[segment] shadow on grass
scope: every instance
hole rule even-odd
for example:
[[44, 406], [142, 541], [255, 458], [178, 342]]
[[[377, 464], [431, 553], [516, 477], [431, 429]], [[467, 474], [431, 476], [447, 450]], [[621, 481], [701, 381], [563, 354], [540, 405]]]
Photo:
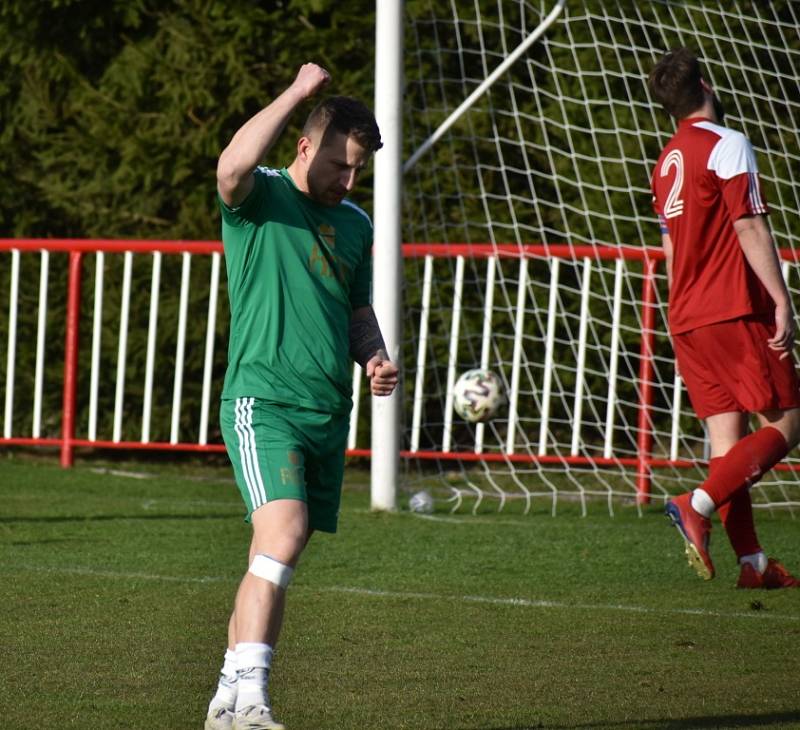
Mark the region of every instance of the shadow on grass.
[[138, 514], [118, 515], [112, 514], [102, 515], [72, 515], [50, 516], [22, 516], [0, 517], [0, 524], [13, 524], [34, 523], [51, 524], [77, 522], [82, 522], [136, 521], [142, 520], [149, 521], [192, 520], [226, 520], [238, 517], [242, 518], [243, 510], [237, 512], [217, 513], [177, 514]]
[[465, 728], [464, 730], [591, 730], [640, 728], [644, 730], [700, 730], [704, 728], [713, 728], [719, 730], [730, 728], [777, 728], [800, 727], [800, 710], [783, 712], [745, 715], [716, 715], [669, 720], [665, 719], [643, 719], [633, 723], [629, 720], [623, 721], [605, 721], [574, 724], [542, 724], [485, 727], [487, 726]]

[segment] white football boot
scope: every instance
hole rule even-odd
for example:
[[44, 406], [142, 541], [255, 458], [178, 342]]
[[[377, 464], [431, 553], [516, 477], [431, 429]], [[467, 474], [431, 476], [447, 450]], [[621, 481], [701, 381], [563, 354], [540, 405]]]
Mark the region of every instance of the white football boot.
[[265, 705], [253, 705], [236, 712], [233, 725], [233, 730], [286, 730], [285, 725], [275, 720], [272, 715], [271, 708]]
[[216, 707], [209, 710], [204, 726], [204, 730], [232, 730], [234, 722], [234, 713], [230, 710], [223, 707]]

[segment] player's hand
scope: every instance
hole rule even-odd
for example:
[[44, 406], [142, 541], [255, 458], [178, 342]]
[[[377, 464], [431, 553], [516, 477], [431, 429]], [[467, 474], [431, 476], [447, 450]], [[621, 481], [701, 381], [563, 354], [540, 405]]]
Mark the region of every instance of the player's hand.
[[372, 395], [379, 396], [387, 396], [392, 394], [398, 382], [399, 376], [399, 370], [396, 364], [390, 361], [384, 352], [379, 352], [366, 363], [366, 374], [370, 382], [370, 388]]
[[778, 304], [775, 310], [775, 318], [776, 330], [774, 336], [767, 340], [769, 348], [781, 352], [780, 359], [783, 359], [789, 356], [794, 345], [795, 328], [796, 328], [793, 309], [789, 304]]
[[315, 95], [330, 82], [331, 78], [330, 74], [322, 67], [314, 63], [307, 63], [302, 65], [292, 85], [293, 88], [304, 98], [308, 98]]

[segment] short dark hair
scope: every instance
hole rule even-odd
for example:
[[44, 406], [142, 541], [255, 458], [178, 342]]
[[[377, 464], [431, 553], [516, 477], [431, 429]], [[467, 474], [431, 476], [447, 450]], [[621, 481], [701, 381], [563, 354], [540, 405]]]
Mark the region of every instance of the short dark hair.
[[341, 133], [352, 137], [368, 151], [375, 152], [383, 146], [378, 126], [372, 111], [361, 102], [354, 98], [345, 96], [335, 96], [322, 100], [310, 113], [303, 128], [303, 135], [308, 136], [317, 131], [324, 135], [332, 131]]
[[668, 113], [678, 119], [682, 119], [701, 107], [704, 102], [704, 91], [701, 83], [703, 75], [700, 63], [694, 53], [687, 48], [682, 47], [671, 50], [661, 58], [649, 74], [648, 85], [652, 95], [664, 108]]

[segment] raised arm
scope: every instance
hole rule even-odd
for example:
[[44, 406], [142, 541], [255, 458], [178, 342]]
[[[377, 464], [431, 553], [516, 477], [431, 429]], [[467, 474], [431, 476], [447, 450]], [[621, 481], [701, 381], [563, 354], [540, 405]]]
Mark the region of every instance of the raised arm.
[[775, 303], [775, 315], [776, 331], [774, 336], [768, 340], [769, 348], [782, 351], [781, 359], [788, 356], [793, 346], [795, 330], [794, 312], [790, 296], [781, 272], [779, 258], [766, 221], [762, 215], [740, 217], [734, 224], [740, 245], [749, 264]]
[[244, 124], [236, 133], [219, 158], [217, 168], [217, 184], [221, 198], [228, 206], [235, 207], [242, 203], [253, 188], [253, 172], [276, 142], [291, 114], [301, 102], [314, 95], [330, 81], [330, 75], [321, 67], [312, 63], [306, 63], [300, 69], [292, 85], [267, 106]]
[[364, 306], [353, 311], [349, 333], [350, 337], [350, 353], [354, 360], [365, 369], [367, 376], [370, 380], [370, 387], [373, 395], [388, 396], [394, 391], [398, 381], [398, 368], [396, 364], [390, 361], [379, 326], [372, 306]]

